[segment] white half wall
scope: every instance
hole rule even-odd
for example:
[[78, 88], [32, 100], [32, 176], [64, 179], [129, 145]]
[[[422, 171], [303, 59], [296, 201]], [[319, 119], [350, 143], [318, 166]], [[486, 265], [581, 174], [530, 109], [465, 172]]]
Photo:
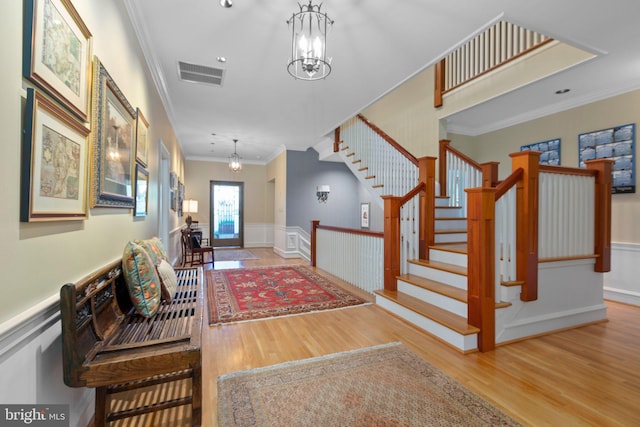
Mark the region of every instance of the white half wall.
[[62, 346], [59, 304], [59, 295], [55, 294], [30, 309], [0, 325], [0, 370], [1, 374], [0, 401], [4, 404], [21, 404], [25, 405], [36, 404], [69, 404], [69, 426], [87, 426], [94, 413], [94, 389], [84, 388], [72, 388], [65, 385], [63, 379]]
[[594, 272], [594, 259], [539, 263], [538, 280], [538, 300], [530, 302], [522, 302], [519, 298], [519, 293], [514, 293], [514, 298], [508, 301], [513, 305], [509, 307], [496, 310], [496, 343], [503, 343], [558, 330], [599, 321], [606, 319], [606, 306], [603, 299], [603, 274]]
[[604, 274], [604, 297], [607, 299], [624, 303], [640, 306], [640, 244], [634, 243], [612, 243], [611, 254], [611, 271]]

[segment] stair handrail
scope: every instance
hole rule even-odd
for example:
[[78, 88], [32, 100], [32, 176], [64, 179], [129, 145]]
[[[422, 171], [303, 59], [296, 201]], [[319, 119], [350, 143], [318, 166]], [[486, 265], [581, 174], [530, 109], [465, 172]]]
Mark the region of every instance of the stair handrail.
[[362, 114], [356, 114], [358, 118], [375, 132], [389, 144], [402, 154], [415, 165], [418, 166], [418, 159], [414, 156], [396, 141], [385, 132], [369, 120]]
[[[388, 195], [400, 196], [405, 194], [417, 184], [418, 160], [396, 141], [360, 113], [347, 121], [334, 131], [334, 152], [338, 152], [347, 166], [361, 182], [377, 196]], [[381, 198], [377, 200], [382, 205]]]

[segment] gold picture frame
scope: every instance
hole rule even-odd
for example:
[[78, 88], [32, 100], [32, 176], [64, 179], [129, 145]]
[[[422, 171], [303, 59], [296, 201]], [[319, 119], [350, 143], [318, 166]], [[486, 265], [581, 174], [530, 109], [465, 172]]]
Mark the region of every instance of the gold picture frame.
[[148, 167], [149, 145], [149, 124], [142, 112], [138, 107], [137, 111], [136, 122], [136, 161], [145, 167]]
[[148, 197], [149, 177], [149, 173], [144, 167], [137, 163], [136, 168], [136, 182], [135, 203], [134, 216], [146, 216], [148, 211]]
[[25, 136], [23, 141], [20, 213], [20, 221], [25, 222], [75, 220], [83, 220], [87, 218], [87, 190], [86, 186], [88, 173], [89, 130], [68, 112], [33, 88], [28, 88], [25, 116]]
[[92, 145], [92, 172], [91, 193], [92, 207], [134, 208], [135, 172], [135, 138], [136, 112], [127, 100], [98, 58], [94, 58], [94, 75], [92, 123], [93, 136]]
[[23, 75], [61, 103], [84, 122], [88, 121], [91, 97], [91, 78], [92, 36], [87, 27], [69, 0], [26, 0], [24, 18]]

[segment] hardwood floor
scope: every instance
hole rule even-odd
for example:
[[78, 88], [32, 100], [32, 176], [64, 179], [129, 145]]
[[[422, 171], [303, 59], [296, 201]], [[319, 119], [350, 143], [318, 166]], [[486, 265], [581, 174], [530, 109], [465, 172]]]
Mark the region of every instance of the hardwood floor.
[[[607, 301], [609, 321], [502, 346], [491, 352], [464, 355], [374, 305], [221, 326], [203, 328], [203, 426], [216, 426], [217, 375], [391, 342], [401, 341], [415, 352], [524, 424], [531, 426], [640, 426], [640, 308]], [[271, 249], [250, 248], [261, 259], [237, 262], [216, 263], [215, 269], [262, 265], [308, 263], [300, 260], [283, 259], [274, 254]], [[186, 425], [182, 410], [168, 411], [154, 419], [142, 419], [126, 425]]]

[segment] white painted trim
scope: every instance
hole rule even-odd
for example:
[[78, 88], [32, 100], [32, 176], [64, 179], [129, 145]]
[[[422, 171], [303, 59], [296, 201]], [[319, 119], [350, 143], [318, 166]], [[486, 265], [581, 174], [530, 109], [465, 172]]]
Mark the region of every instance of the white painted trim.
[[54, 294], [14, 317], [0, 324], [0, 357], [4, 354], [5, 348], [9, 346], [18, 337], [29, 334], [27, 333], [33, 330], [45, 320], [55, 314], [59, 309], [59, 294]]
[[604, 295], [605, 299], [611, 300], [633, 305], [640, 306], [640, 282], [637, 277], [640, 277], [640, 244], [636, 243], [612, 243], [611, 252], [612, 263], [610, 272], [604, 274]]
[[496, 343], [502, 343], [546, 333], [595, 322], [606, 319], [606, 312], [607, 308], [605, 304], [600, 304], [592, 306], [557, 312], [516, 320], [504, 326], [503, 330], [496, 337]]

